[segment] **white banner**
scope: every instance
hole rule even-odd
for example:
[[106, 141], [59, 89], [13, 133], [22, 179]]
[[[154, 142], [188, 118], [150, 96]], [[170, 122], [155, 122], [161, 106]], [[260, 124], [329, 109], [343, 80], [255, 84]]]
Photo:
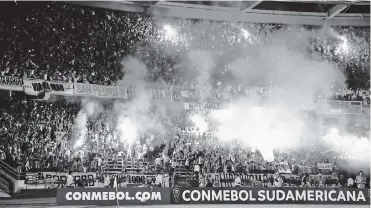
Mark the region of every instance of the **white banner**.
[[127, 99], [128, 97], [127, 92], [127, 88], [125, 87], [109, 86], [101, 85], [89, 84], [79, 83], [75, 83], [74, 86], [74, 94], [80, 96], [89, 96], [101, 98], [118, 98]]
[[34, 79], [24, 79], [24, 90], [26, 94], [30, 95], [37, 96], [44, 92], [45, 91], [44, 84], [44, 80]]
[[213, 103], [200, 103], [194, 102], [190, 102], [188, 103], [183, 103], [185, 109], [194, 110], [217, 110], [222, 109], [222, 105], [221, 104]]
[[[144, 90], [151, 95], [152, 100], [158, 101], [173, 102], [180, 102], [182, 97], [181, 98], [181, 93], [180, 88], [176, 87], [171, 88], [164, 86], [154, 86], [148, 85], [144, 87]], [[132, 86], [128, 86], [128, 98], [131, 99], [135, 98], [140, 90], [142, 90]]]
[[0, 89], [7, 90], [19, 91], [23, 91], [23, 79], [19, 77], [1, 76], [0, 77]]
[[173, 96], [177, 98], [176, 99], [178, 99], [178, 101], [180, 100], [180, 96], [176, 97], [177, 96], [173, 95], [173, 91], [169, 89], [166, 89], [158, 88], [151, 87], [146, 89], [151, 93], [152, 97], [152, 100], [166, 101], [171, 102], [175, 99], [173, 99]]
[[[66, 182], [68, 174], [67, 172], [42, 172], [38, 173], [27, 173], [26, 175], [25, 184], [32, 184], [36, 183], [40, 184], [49, 183], [58, 183], [56, 184], [64, 183]], [[80, 180], [86, 180], [84, 181], [91, 180], [88, 182], [90, 182], [88, 186], [94, 186], [94, 180], [95, 182], [97, 176], [95, 172], [81, 173], [83, 172], [74, 172], [70, 175], [72, 175], [75, 181]]]
[[200, 89], [195, 89], [191, 90], [182, 90], [181, 93], [182, 98], [195, 101], [198, 100], [218, 101], [225, 101], [230, 99], [230, 93], [226, 92], [222, 92], [217, 90], [211, 90], [200, 92]]
[[152, 174], [132, 174], [128, 173], [128, 174], [112, 172], [107, 172], [105, 173], [99, 177], [99, 181], [103, 183], [104, 181], [104, 175], [108, 175], [110, 179], [115, 178], [113, 177], [117, 176], [118, 181], [120, 184], [125, 183], [129, 185], [138, 185], [146, 183], [147, 179], [154, 180], [156, 179], [156, 175]]
[[211, 179], [214, 179], [214, 184], [212, 184], [216, 187], [235, 187], [235, 180], [237, 176], [240, 176], [242, 186], [257, 186], [262, 185], [262, 182], [272, 176], [274, 175], [270, 174], [265, 174], [267, 175], [261, 174], [248, 174], [220, 173], [210, 173], [207, 175], [211, 175]]
[[55, 82], [46, 81], [45, 83], [44, 81], [44, 87], [46, 92], [50, 92], [52, 94], [59, 95], [63, 95], [72, 96], [74, 92], [73, 89], [73, 83]]
[[290, 167], [288, 163], [286, 162], [280, 162], [277, 167], [277, 173], [282, 174], [292, 174], [291, 168]]
[[317, 163], [318, 170], [319, 169], [323, 169], [332, 170], [333, 168], [333, 164], [331, 163]]

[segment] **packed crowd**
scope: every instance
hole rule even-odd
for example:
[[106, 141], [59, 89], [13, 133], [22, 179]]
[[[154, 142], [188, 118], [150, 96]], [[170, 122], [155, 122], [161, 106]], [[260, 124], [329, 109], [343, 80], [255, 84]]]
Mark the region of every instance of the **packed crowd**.
[[[322, 174], [337, 175], [337, 163], [326, 158], [316, 158], [296, 152], [287, 154], [277, 153], [275, 161], [266, 163], [259, 152], [247, 149], [229, 148], [218, 146], [206, 146], [215, 138], [209, 135], [187, 136], [178, 132], [197, 130], [190, 122], [180, 118], [174, 118], [170, 123], [169, 133], [165, 135], [142, 135], [140, 141], [134, 145], [130, 151], [123, 151], [119, 145], [110, 145], [117, 140], [114, 131], [110, 131], [104, 124], [104, 112], [99, 121], [90, 122], [88, 126], [87, 140], [90, 146], [84, 151], [74, 151], [72, 140], [74, 119], [80, 110], [79, 101], [69, 102], [62, 100], [55, 102], [41, 102], [23, 98], [19, 95], [11, 97], [1, 97], [0, 106], [0, 158], [20, 172], [41, 171], [94, 171], [119, 170], [125, 172], [166, 172], [172, 174], [179, 168], [184, 166], [188, 171], [202, 174], [219, 173], [271, 174], [285, 171], [295, 174], [309, 173], [316, 174], [320, 172], [316, 165], [321, 162], [334, 163], [333, 169]], [[148, 82], [163, 80], [169, 84], [183, 86], [188, 80], [182, 76], [182, 70], [177, 67], [179, 56], [167, 53], [166, 47], [170, 44], [178, 44], [180, 50], [186, 50], [189, 45], [203, 43], [198, 47], [211, 48], [213, 41], [199, 41], [211, 38], [202, 33], [190, 35], [198, 38], [190, 40], [186, 44], [180, 40], [176, 42], [163, 38], [163, 25], [157, 25], [151, 17], [142, 14], [117, 12], [59, 3], [32, 3], [32, 8], [26, 1], [16, 4], [9, 2], [7, 6], [0, 9], [13, 9], [12, 18], [2, 15], [0, 21], [0, 70], [2, 76], [12, 76], [70, 82], [80, 82], [107, 85], [117, 85], [124, 75], [121, 62], [122, 58], [131, 55], [141, 58], [150, 70], [147, 78]], [[334, 99], [362, 101], [365, 106], [370, 106], [369, 63], [369, 29], [361, 28], [335, 28], [340, 33], [349, 35], [359, 46], [346, 57], [337, 53], [333, 42], [313, 41], [307, 49], [313, 53], [320, 53], [325, 59], [336, 61], [346, 72], [349, 89], [334, 90]], [[251, 44], [248, 40], [242, 39], [241, 30], [225, 23], [212, 23], [215, 37], [210, 37], [228, 47], [241, 44]], [[274, 33], [283, 26], [278, 25], [245, 25], [254, 28], [255, 34]], [[177, 20], [172, 22], [176, 27], [193, 33], [197, 33], [190, 28], [193, 23], [188, 20]], [[224, 34], [223, 30], [233, 34]], [[267, 87], [264, 91], [270, 91]]]
[[[65, 171], [69, 170], [78, 171], [90, 171], [116, 169], [125, 171], [146, 172], [153, 170], [160, 171], [166, 168], [168, 171], [178, 166], [177, 161], [183, 160], [183, 164], [198, 172], [203, 171], [209, 173], [225, 172], [248, 173], [275, 173], [279, 168], [292, 171], [298, 175], [300, 166], [312, 166], [321, 162], [319, 158], [310, 160], [308, 156], [300, 156], [297, 152], [276, 154], [276, 161], [272, 163], [265, 162], [260, 153], [247, 149], [238, 148], [238, 144], [232, 147], [230, 145], [217, 143], [217, 139], [212, 132], [202, 134], [196, 133], [198, 129], [193, 126], [190, 121], [177, 118], [173, 119], [166, 135], [142, 135], [137, 142], [133, 145], [132, 150], [128, 150], [117, 144], [117, 134], [105, 127], [104, 119], [100, 118], [89, 123], [87, 137], [87, 143], [84, 151], [74, 148], [73, 131], [73, 122], [79, 110], [79, 102], [68, 102], [64, 100], [53, 102], [37, 101], [23, 98], [21, 96], [10, 98], [2, 97], [0, 109], [2, 114], [0, 127], [2, 159], [12, 166], [24, 172], [33, 171]], [[156, 158], [163, 158], [155, 163], [148, 167], [148, 163]], [[281, 161], [286, 161], [285, 166], [291, 167], [282, 167]], [[210, 146], [209, 143], [218, 144], [218, 146]], [[317, 174], [317, 169], [309, 172]], [[306, 161], [306, 163], [300, 163], [296, 161]], [[96, 143], [104, 145], [97, 146]]]
[[[173, 125], [178, 127], [169, 129], [172, 134], [171, 139], [167, 138], [163, 135], [157, 135], [158, 139], [163, 141], [160, 146], [150, 145], [155, 136], [149, 136], [153, 139], [144, 139], [144, 143], [136, 143], [131, 154], [119, 146], [110, 146], [111, 142], [102, 142], [109, 133], [106, 128], [91, 124], [88, 129], [89, 142], [83, 150], [73, 148], [73, 143], [70, 138], [74, 119], [79, 109], [79, 104], [63, 100], [51, 103], [18, 98], [7, 99], [3, 98], [0, 109], [3, 116], [1, 120], [0, 135], [2, 145], [0, 146], [1, 154], [1, 159], [22, 173], [46, 171], [59, 172], [67, 171], [82, 172], [94, 172], [117, 171], [127, 173], [150, 173], [155, 174], [166, 173], [172, 176], [183, 167], [188, 175], [193, 175], [197, 177], [213, 173], [250, 174], [273, 174], [277, 173], [298, 175], [303, 174], [322, 174], [328, 177], [336, 177], [338, 173], [337, 158], [319, 156], [318, 152], [298, 151], [286, 153], [275, 152], [275, 161], [267, 162], [259, 152], [244, 148], [240, 148], [237, 141], [233, 145], [217, 143], [217, 138], [212, 135], [183, 134], [179, 132], [179, 128], [188, 132], [197, 131], [192, 125], [178, 122], [182, 119], [174, 119]], [[316, 165], [320, 163], [332, 164], [332, 168], [322, 170]], [[101, 139], [100, 143], [105, 145], [96, 146], [97, 139]]]
[[[0, 22], [1, 32], [1, 52], [0, 69], [2, 75], [36, 78], [51, 80], [82, 82], [109, 85], [116, 85], [124, 74], [122, 70], [122, 58], [133, 55], [141, 59], [150, 70], [146, 81], [164, 80], [170, 84], [182, 85], [193, 82], [182, 76], [183, 70], [178, 65], [180, 52], [196, 44], [198, 48], [214, 48], [213, 43], [220, 43], [221, 47], [232, 47], [243, 44], [254, 44], [250, 38], [244, 39], [244, 31], [239, 27], [225, 23], [207, 23], [212, 25], [210, 33], [196, 29], [202, 25], [192, 28], [195, 22], [190, 20], [175, 20], [171, 21], [174, 28], [179, 28], [183, 35], [190, 38], [183, 40], [180, 35], [175, 40], [167, 38], [164, 34], [167, 29], [162, 24], [158, 24], [149, 16], [138, 13], [126, 13], [59, 3], [48, 4], [44, 3], [35, 4], [23, 2], [15, 4], [9, 2], [1, 8], [11, 12], [11, 19], [7, 14], [3, 16]], [[356, 45], [346, 54], [340, 54], [336, 48], [337, 42], [333, 40], [311, 40], [307, 50], [311, 53], [319, 53], [324, 59], [336, 61], [345, 72], [348, 77], [348, 90], [335, 90], [336, 98], [351, 100], [369, 96], [369, 28], [342, 28], [334, 28], [339, 34], [348, 36]], [[280, 30], [284, 26], [259, 24], [253, 25], [242, 25], [257, 37], [268, 36]], [[224, 72], [214, 76], [219, 78], [214, 83], [223, 83]], [[167, 51], [168, 47], [172, 47], [175, 43], [179, 51], [174, 53]], [[205, 41], [211, 38], [214, 41]], [[262, 40], [256, 40], [257, 44]], [[214, 37], [209, 37], [211, 33]]]

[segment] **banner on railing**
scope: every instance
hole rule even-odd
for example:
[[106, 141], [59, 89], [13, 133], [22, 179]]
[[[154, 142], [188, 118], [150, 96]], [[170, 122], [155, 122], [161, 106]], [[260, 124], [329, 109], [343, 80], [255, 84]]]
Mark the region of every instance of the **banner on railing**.
[[218, 110], [223, 108], [221, 104], [213, 103], [200, 103], [194, 102], [191, 102], [187, 103], [183, 103], [185, 109], [190, 110]]
[[44, 92], [45, 91], [44, 84], [44, 80], [34, 79], [25, 79], [23, 80], [24, 84], [24, 92], [29, 95], [37, 96]]
[[180, 88], [176, 87], [170, 88], [169, 87], [153, 86], [148, 85], [141, 89], [131, 86], [128, 87], [128, 98], [131, 99], [137, 97], [141, 90], [143, 91], [143, 90], [147, 92], [151, 96], [152, 100], [160, 101], [173, 102], [179, 102], [182, 100]]
[[116, 98], [127, 99], [128, 95], [127, 88], [125, 87], [110, 86], [91, 84], [79, 83], [75, 83], [74, 86], [74, 94], [80, 96], [87, 96], [101, 98]]
[[0, 89], [6, 90], [19, 91], [23, 91], [23, 79], [18, 77], [2, 76], [0, 76]]
[[152, 174], [128, 174], [120, 173], [109, 172], [102, 174], [99, 178], [99, 182], [102, 183], [104, 183], [105, 178], [104, 177], [108, 176], [110, 180], [114, 179], [116, 176], [117, 180], [117, 183], [119, 187], [123, 187], [127, 185], [138, 185], [145, 184], [148, 179], [152, 180], [150, 181], [155, 181], [156, 177], [156, 175]]
[[[69, 95], [73, 94], [79, 96], [89, 96], [101, 98], [106, 98], [110, 99], [114, 98], [125, 99], [132, 99], [138, 95], [138, 88], [130, 86], [110, 86], [94, 84], [76, 83], [66, 83], [51, 81], [46, 81], [39, 79], [25, 79], [18, 77], [0, 76], [0, 89], [9, 90], [20, 91], [24, 90], [25, 94], [37, 96], [45, 92], [48, 92], [57, 95]], [[197, 110], [216, 110], [224, 108], [230, 100], [236, 93], [235, 90], [207, 90], [201, 93], [200, 89], [182, 90], [181, 87], [165, 85], [153, 85], [149, 84], [143, 88], [148, 91], [152, 98], [152, 100], [172, 102], [183, 102], [184, 109]], [[318, 105], [319, 112], [324, 113], [331, 111], [328, 106], [332, 106], [331, 109], [341, 109], [341, 114], [358, 114], [362, 113], [362, 102], [358, 101], [333, 101], [324, 100], [323, 102], [319, 102]], [[325, 105], [321, 104], [326, 101]], [[327, 109], [322, 109], [323, 107]]]
[[[32, 184], [43, 184], [47, 183], [54, 184], [54, 187], [62, 187], [66, 186], [66, 184], [68, 173], [64, 172], [41, 172], [39, 173], [27, 173], [26, 176], [24, 183], [29, 185]], [[96, 186], [96, 178], [97, 176], [95, 172], [82, 173], [78, 172], [74, 172], [71, 174], [73, 177], [76, 185], [80, 180], [86, 187], [92, 187]]]
[[[265, 174], [249, 174], [229, 173], [210, 173], [208, 174], [214, 182], [214, 187], [234, 187], [236, 186], [235, 181], [238, 175], [240, 177], [241, 183], [240, 185], [244, 187], [255, 186], [261, 186], [265, 184], [268, 185], [270, 179], [272, 178], [272, 179], [276, 177], [278, 175], [269, 173]], [[298, 176], [291, 174], [281, 174], [281, 177], [284, 178], [290, 179], [294, 179], [298, 178]]]
[[[83, 173], [77, 172], [73, 172], [71, 175], [73, 176], [76, 187], [79, 180], [80, 180], [84, 186], [88, 188], [95, 187], [104, 187], [105, 182], [105, 177], [108, 176], [110, 180], [110, 184], [113, 184], [113, 179], [117, 176], [117, 183], [119, 187], [124, 187], [128, 185], [140, 185], [145, 184], [148, 179], [155, 181], [157, 175], [151, 174], [127, 174], [111, 172], [107, 172], [99, 176], [94, 172]], [[29, 189], [31, 186], [29, 185], [45, 184], [49, 184], [53, 187], [65, 187], [68, 173], [62, 172], [41, 172], [37, 173], [26, 173], [24, 184], [28, 185]]]
[[277, 173], [282, 174], [291, 174], [292, 172], [292, 171], [288, 163], [286, 162], [281, 162], [276, 165], [278, 165], [277, 169]]
[[306, 188], [282, 188], [278, 189], [274, 188], [173, 188], [172, 190], [171, 199], [172, 203], [179, 204], [370, 204], [370, 198], [368, 195], [369, 191], [366, 189], [328, 189]]
[[117, 189], [113, 188], [96, 188], [92, 189], [74, 188], [67, 188], [63, 189], [58, 189], [57, 198], [57, 206], [70, 205], [119, 205], [149, 205], [170, 204], [170, 189], [162, 188], [145, 189], [143, 188], [121, 188]]
[[55, 82], [46, 81], [45, 83], [44, 81], [44, 87], [46, 92], [48, 92], [52, 94], [59, 95], [63, 95], [70, 96], [74, 95], [74, 87], [73, 83]]
[[152, 96], [152, 100], [166, 101], [171, 102], [177, 102], [181, 101], [180, 92], [180, 90], [157, 88], [153, 87], [148, 88], [146, 89], [149, 90]]
[[331, 163], [317, 163], [317, 167], [318, 169], [331, 170], [333, 169], [333, 164]]
[[245, 186], [250, 185], [259, 185], [255, 183], [258, 182], [260, 183], [266, 179], [268, 179], [268, 175], [258, 174], [242, 174], [224, 173], [211, 173], [207, 175], [210, 175], [211, 179], [213, 179], [214, 183], [213, 185], [216, 187], [235, 187], [235, 179], [239, 176], [241, 180], [241, 185]]
[[215, 134], [212, 132], [206, 132], [202, 133], [198, 131], [177, 131], [178, 136], [188, 142], [193, 142], [191, 141], [198, 142], [211, 142], [214, 138], [215, 140]]
[[227, 91], [223, 92], [218, 90], [210, 90], [202, 92], [201, 91], [199, 88], [198, 89], [182, 90], [181, 93], [182, 99], [186, 102], [205, 102], [218, 103], [228, 101], [230, 98], [230, 93], [226, 92]]

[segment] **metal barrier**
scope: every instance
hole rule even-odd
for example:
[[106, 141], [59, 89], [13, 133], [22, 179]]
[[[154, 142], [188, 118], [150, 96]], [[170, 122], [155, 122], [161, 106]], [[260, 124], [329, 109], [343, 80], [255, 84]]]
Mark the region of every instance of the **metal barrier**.
[[325, 114], [362, 114], [363, 112], [363, 106], [361, 101], [346, 101], [328, 100], [319, 100], [318, 102], [317, 109], [318, 113]]
[[17, 180], [20, 180], [21, 174], [15, 169], [4, 162], [0, 160], [0, 169], [4, 171], [4, 173], [8, 175], [10, 177]]

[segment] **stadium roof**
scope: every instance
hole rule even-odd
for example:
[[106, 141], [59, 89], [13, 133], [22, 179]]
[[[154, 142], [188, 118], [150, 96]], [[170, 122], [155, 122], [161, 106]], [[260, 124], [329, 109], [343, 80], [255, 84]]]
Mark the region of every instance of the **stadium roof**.
[[308, 1], [299, 0], [295, 1], [139, 1], [85, 2], [72, 2], [82, 5], [132, 12], [140, 12], [157, 16], [183, 18], [200, 19], [220, 21], [242, 22], [261, 23], [292, 24], [307, 25], [315, 25], [320, 26], [324, 24], [332, 26], [370, 26], [370, 1], [350, 0], [352, 1]]

